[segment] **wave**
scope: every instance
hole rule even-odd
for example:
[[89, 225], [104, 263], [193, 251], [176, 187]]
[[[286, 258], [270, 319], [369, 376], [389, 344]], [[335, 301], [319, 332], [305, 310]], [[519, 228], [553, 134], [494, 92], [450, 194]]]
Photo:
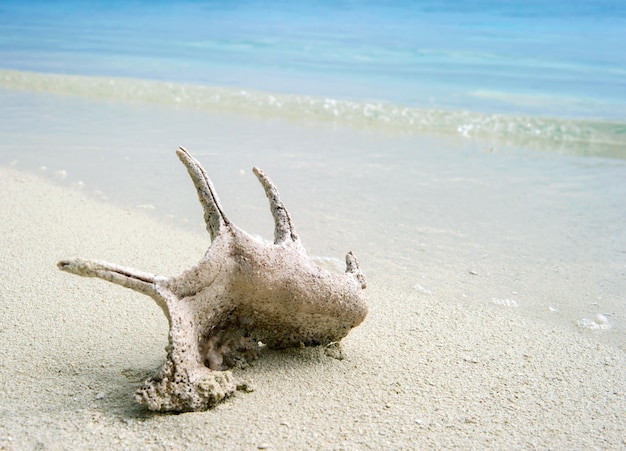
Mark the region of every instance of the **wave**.
[[393, 133], [453, 136], [488, 141], [494, 146], [511, 145], [570, 154], [626, 159], [626, 122], [496, 114], [457, 110], [445, 110], [408, 107], [382, 102], [356, 101], [313, 96], [282, 94], [240, 89], [137, 79], [50, 74], [0, 69], [0, 88], [26, 90], [49, 93], [196, 108], [213, 112], [228, 112], [254, 115], [265, 118], [275, 118], [377, 129]]

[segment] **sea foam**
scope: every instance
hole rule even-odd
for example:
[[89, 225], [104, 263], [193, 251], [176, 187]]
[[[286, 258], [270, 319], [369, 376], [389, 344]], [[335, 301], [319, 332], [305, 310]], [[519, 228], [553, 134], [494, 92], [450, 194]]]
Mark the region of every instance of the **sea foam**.
[[426, 134], [484, 140], [496, 146], [512, 145], [579, 155], [591, 155], [626, 159], [626, 122], [493, 114], [472, 111], [417, 108], [376, 101], [361, 101], [302, 95], [283, 94], [243, 89], [138, 79], [65, 75], [5, 70], [0, 70], [0, 88], [24, 90], [131, 102], [152, 103], [181, 107], [188, 107], [215, 112], [226, 112], [251, 115], [266, 118], [279, 118], [298, 121], [328, 123], [359, 128], [371, 128], [399, 134]]

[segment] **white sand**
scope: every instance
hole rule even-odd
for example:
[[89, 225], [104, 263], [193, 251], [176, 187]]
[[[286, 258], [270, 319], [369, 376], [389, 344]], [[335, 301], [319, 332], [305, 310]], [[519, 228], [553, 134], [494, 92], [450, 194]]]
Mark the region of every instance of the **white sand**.
[[238, 394], [212, 411], [174, 415], [150, 414], [134, 403], [131, 396], [136, 386], [163, 361], [168, 329], [163, 315], [150, 298], [101, 281], [84, 279], [60, 272], [55, 265], [58, 259], [75, 256], [98, 258], [164, 274], [175, 273], [198, 260], [208, 246], [208, 237], [187, 233], [132, 212], [97, 202], [81, 194], [9, 169], [0, 169], [0, 341], [0, 449], [95, 449], [104, 446], [121, 449], [407, 449], [448, 447], [481, 448], [623, 449], [626, 445], [626, 356], [620, 349], [592, 341], [567, 329], [550, 328], [523, 318], [518, 310], [489, 306], [464, 305], [436, 296], [419, 296], [419, 290], [406, 292], [377, 281], [368, 287], [371, 309], [367, 320], [343, 341], [344, 360], [331, 359], [320, 348], [267, 353], [246, 369], [234, 370], [235, 377], [252, 381], [256, 391]]

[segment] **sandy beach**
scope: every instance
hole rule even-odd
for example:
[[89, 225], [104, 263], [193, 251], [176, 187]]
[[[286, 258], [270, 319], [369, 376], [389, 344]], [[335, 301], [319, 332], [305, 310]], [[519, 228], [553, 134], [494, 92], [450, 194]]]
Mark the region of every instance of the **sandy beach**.
[[342, 360], [317, 348], [265, 352], [246, 368], [234, 369], [235, 378], [248, 381], [255, 391], [237, 394], [211, 411], [175, 415], [151, 414], [134, 403], [131, 396], [136, 386], [162, 363], [167, 342], [167, 321], [150, 298], [95, 280], [78, 278], [58, 271], [55, 261], [70, 256], [95, 257], [164, 274], [173, 274], [198, 261], [208, 245], [208, 237], [159, 222], [141, 213], [106, 204], [79, 192], [9, 167], [0, 169], [1, 240], [0, 339], [0, 449], [95, 449], [104, 446], [121, 449], [368, 449], [481, 448], [623, 449], [626, 445], [626, 356], [621, 349], [568, 329], [528, 319], [517, 310], [494, 304], [467, 304], [447, 296], [454, 288], [442, 286], [437, 296], [422, 296], [418, 290], [403, 290], [374, 276], [367, 290], [371, 310], [365, 322], [342, 341]]
[[[626, 40], [626, 2], [517, 2], [440, 0], [367, 2], [206, 2], [190, 1], [77, 2], [20, 0], [0, 3], [0, 407], [0, 450], [203, 450], [626, 449], [626, 56], [618, 43]], [[354, 252], [367, 282], [368, 317], [336, 346], [270, 350], [272, 337], [253, 335], [268, 344], [256, 358], [231, 370], [241, 389], [209, 411], [178, 414], [155, 414], [135, 402], [132, 395], [165, 362], [169, 324], [162, 310], [148, 296], [96, 279], [81, 278], [58, 270], [79, 258], [101, 260], [164, 276], [176, 275], [198, 263], [211, 243], [195, 189], [174, 151], [183, 145], [206, 170], [225, 213], [218, 216], [262, 241], [273, 238], [274, 226], [266, 194], [250, 169], [259, 167], [272, 179], [289, 214], [290, 237], [295, 230], [310, 258], [330, 271], [345, 271], [345, 253]], [[274, 318], [264, 318], [257, 305], [272, 306], [276, 289], [317, 320], [336, 310], [310, 309], [312, 287], [329, 275], [311, 268], [304, 296], [293, 296], [293, 284], [253, 278], [250, 269], [276, 266], [243, 256], [233, 267], [218, 261], [228, 250], [217, 254], [211, 292], [221, 290], [226, 324], [277, 326]], [[223, 344], [233, 343], [220, 325], [207, 332], [183, 335], [192, 344], [196, 338], [210, 367], [219, 368]], [[209, 370], [200, 366], [186, 374], [206, 374], [194, 388], [211, 391]], [[211, 309], [172, 324], [210, 323]], [[231, 308], [253, 290], [255, 306]], [[181, 399], [189, 399], [180, 378], [173, 377]], [[139, 286], [153, 277], [136, 272]], [[195, 344], [176, 348], [189, 357]], [[328, 288], [326, 300], [346, 291]], [[152, 295], [169, 297], [161, 285]], [[209, 213], [209, 224], [222, 223]]]

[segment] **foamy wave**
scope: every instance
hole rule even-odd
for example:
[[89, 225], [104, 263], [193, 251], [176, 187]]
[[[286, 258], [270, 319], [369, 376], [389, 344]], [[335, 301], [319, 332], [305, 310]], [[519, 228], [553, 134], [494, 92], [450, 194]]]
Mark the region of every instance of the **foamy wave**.
[[60, 75], [4, 70], [0, 70], [0, 87], [96, 98], [106, 98], [126, 101], [155, 103], [196, 108], [216, 112], [231, 112], [308, 121], [323, 122], [365, 128], [374, 128], [396, 133], [450, 135], [491, 141], [495, 145], [516, 145], [575, 154], [585, 154], [619, 158], [626, 158], [626, 122], [614, 122], [490, 114], [476, 112], [413, 108], [381, 102], [364, 102], [298, 95], [289, 95], [220, 87], [172, 83], [148, 80]]

